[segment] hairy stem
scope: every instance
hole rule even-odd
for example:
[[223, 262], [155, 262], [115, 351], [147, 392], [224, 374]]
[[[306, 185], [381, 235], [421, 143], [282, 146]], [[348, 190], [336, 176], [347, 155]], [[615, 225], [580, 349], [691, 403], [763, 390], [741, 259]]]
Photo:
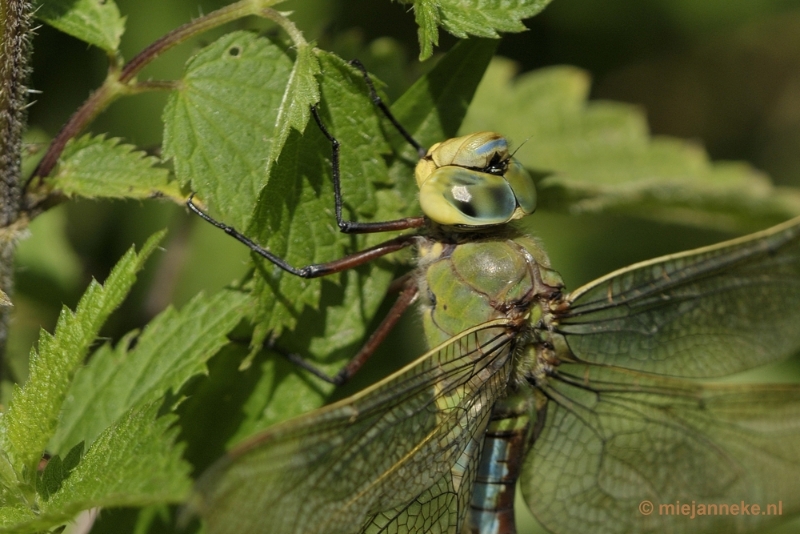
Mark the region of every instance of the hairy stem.
[[[21, 192], [21, 151], [27, 104], [27, 80], [29, 73], [31, 4], [25, 0], [0, 0], [0, 284], [1, 296], [12, 293], [13, 279], [13, 259], [18, 232]], [[5, 353], [9, 309], [7, 305], [0, 304], [0, 357]], [[0, 361], [0, 379], [5, 368]]]

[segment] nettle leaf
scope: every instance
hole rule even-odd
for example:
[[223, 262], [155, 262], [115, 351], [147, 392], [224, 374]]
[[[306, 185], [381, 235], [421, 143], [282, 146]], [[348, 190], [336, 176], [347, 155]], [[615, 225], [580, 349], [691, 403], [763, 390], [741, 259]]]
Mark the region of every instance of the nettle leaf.
[[[277, 342], [283, 348], [309, 357], [332, 374], [357, 351], [396, 271], [390, 257], [344, 273], [315, 280], [305, 280], [289, 275], [266, 261], [258, 260], [254, 288], [258, 324], [253, 342], [257, 345], [267, 336], [289, 329]], [[322, 67], [320, 112], [327, 129], [341, 142], [341, 166], [346, 218], [360, 221], [387, 220], [420, 214], [413, 171], [419, 157], [371, 102], [361, 72], [331, 54], [317, 52]], [[330, 261], [388, 239], [397, 234], [341, 235], [335, 221], [331, 166], [331, 145], [311, 120], [303, 134], [292, 133], [272, 171], [268, 185], [263, 189], [247, 235], [296, 266]], [[497, 42], [492, 40], [473, 40], [461, 42], [391, 107], [399, 121], [423, 144], [433, 144], [456, 132]], [[258, 420], [238, 436], [297, 413], [297, 406], [307, 407], [324, 401], [324, 387], [312, 390], [281, 361], [273, 358], [264, 363], [261, 398], [246, 409]], [[310, 399], [298, 402], [300, 390], [309, 391]]]
[[174, 444], [179, 430], [174, 424], [176, 418], [172, 416], [158, 417], [160, 402], [153, 402], [126, 412], [114, 425], [103, 431], [89, 448], [79, 464], [63, 483], [60, 491], [47, 503], [45, 514], [63, 510], [71, 515], [76, 511], [98, 506], [141, 506], [160, 503], [180, 503], [185, 499], [191, 486], [190, 472], [191, 468], [181, 457], [183, 446]]
[[527, 168], [547, 176], [538, 184], [541, 208], [574, 213], [616, 213], [729, 230], [751, 230], [775, 224], [800, 213], [800, 193], [797, 189], [775, 187], [765, 175], [746, 164], [729, 162], [712, 163], [703, 149], [695, 144], [672, 138], [650, 136], [644, 115], [638, 108], [626, 104], [587, 101], [590, 79], [584, 71], [570, 67], [553, 67], [525, 74], [514, 80], [515, 68], [510, 62], [497, 60], [491, 66], [480, 87], [463, 127], [462, 131], [497, 130], [521, 146], [516, 156]]
[[153, 504], [179, 503], [185, 500], [191, 488], [190, 465], [181, 458], [183, 446], [174, 443], [179, 428], [173, 426], [176, 417], [157, 417], [160, 402], [154, 402], [128, 412], [114, 425], [103, 431], [76, 465], [68, 465], [68, 461], [75, 461], [73, 451], [54, 470], [45, 484], [54, 491], [41, 500], [38, 513], [34, 516], [21, 512], [13, 516], [14, 509], [0, 508], [0, 532], [35, 533], [64, 524], [81, 511], [96, 507], [145, 506]]
[[106, 139], [103, 135], [97, 136], [86, 135], [68, 143], [53, 174], [46, 179], [55, 189], [66, 195], [73, 195], [91, 198], [148, 198], [165, 196], [182, 203], [183, 197], [177, 183], [169, 180], [169, 172], [165, 169], [152, 166], [159, 161], [137, 149], [133, 145], [123, 144], [116, 138]]
[[117, 421], [131, 408], [163, 398], [170, 390], [175, 394], [192, 376], [207, 372], [206, 361], [228, 342], [227, 335], [244, 316], [248, 308], [249, 296], [242, 292], [227, 290], [210, 297], [199, 295], [179, 311], [169, 307], [151, 321], [137, 339], [134, 349], [128, 349], [134, 335], [123, 338], [113, 350], [108, 344], [103, 346], [94, 353], [88, 365], [77, 372], [64, 405], [58, 428], [47, 448], [53, 452], [62, 452], [82, 441], [90, 445], [102, 431]]
[[239, 228], [246, 228], [260, 191], [267, 180], [267, 170], [279, 153], [291, 132], [302, 129], [308, 120], [310, 105], [319, 100], [314, 76], [318, 71], [318, 64], [310, 46], [301, 46], [298, 50], [278, 38], [263, 37], [247, 32], [232, 32], [204, 48], [188, 61], [180, 89], [171, 94], [164, 112], [164, 156], [173, 159], [176, 176], [181, 183], [190, 186], [218, 217]]
[[129, 291], [145, 261], [153, 251], [163, 236], [161, 232], [150, 237], [138, 255], [132, 249], [119, 261], [103, 285], [93, 281], [81, 299], [75, 312], [64, 308], [59, 318], [54, 336], [42, 330], [38, 350], [31, 351], [29, 378], [23, 387], [16, 386], [7, 411], [0, 420], [0, 448], [17, 474], [17, 480], [29, 484], [36, 472], [36, 467], [47, 443], [55, 431], [59, 415], [74, 373], [81, 366], [90, 346], [94, 341], [100, 329], [112, 311], [118, 307]]
[[526, 29], [522, 21], [539, 13], [549, 4], [550, 0], [401, 0], [405, 3], [412, 3], [418, 28], [418, 34], [421, 52], [420, 60], [428, 59], [432, 54], [433, 47], [438, 44], [438, 27], [440, 26], [453, 35], [462, 39], [472, 36], [491, 38], [499, 38], [499, 32], [520, 32]]
[[418, 41], [420, 45], [420, 53], [419, 57], [420, 61], [424, 61], [432, 56], [434, 47], [438, 45], [438, 27], [440, 20], [435, 4], [431, 2], [421, 1], [416, 1], [413, 5], [415, 16], [415, 20], [418, 26]]
[[[331, 374], [357, 351], [397, 269], [388, 257], [342, 274], [315, 280], [302, 280], [281, 271], [258, 256], [252, 284], [259, 322], [252, 342], [258, 347], [265, 336], [283, 333], [276, 342], [282, 348], [306, 356]], [[345, 217], [361, 221], [384, 220], [419, 214], [413, 171], [419, 157], [372, 103], [361, 72], [331, 54], [316, 52], [321, 66], [321, 102], [319, 109], [325, 125], [341, 144], [341, 167]], [[302, 135], [291, 132], [261, 194], [246, 235], [296, 266], [333, 260], [397, 235], [345, 236], [336, 227], [331, 170], [331, 145], [311, 120]], [[213, 413], [214, 438], [200, 437], [221, 453], [225, 444], [232, 444], [271, 424], [317, 407], [324, 402], [330, 391], [275, 354], [260, 354], [248, 370], [236, 370], [247, 353], [246, 347], [228, 346], [215, 361], [210, 380], [184, 404], [182, 420], [197, 421], [192, 435], [202, 436], [209, 428], [209, 413]], [[422, 144], [430, 145], [456, 133], [497, 41], [475, 39], [459, 43], [391, 107], [397, 118]], [[192, 450], [191, 454], [211, 461], [206, 452]], [[240, 414], [241, 419], [227, 420], [231, 412]], [[226, 392], [221, 407], [218, 392]]]
[[[271, 172], [269, 181], [261, 192], [251, 224], [246, 233], [291, 264], [298, 266], [341, 258], [348, 248], [366, 246], [366, 239], [342, 235], [336, 226], [331, 170], [331, 145], [315, 123], [309, 123], [304, 134], [292, 132]], [[389, 148], [381, 132], [379, 118], [370, 100], [360, 72], [331, 54], [320, 52], [319, 59], [322, 67], [321, 86], [322, 100], [319, 109], [326, 126], [341, 143], [342, 189], [346, 204], [345, 217], [361, 221], [374, 220], [379, 211], [375, 195], [376, 186], [388, 180], [388, 169], [381, 155], [389, 153]], [[255, 291], [258, 308], [256, 319], [261, 323], [263, 331], [270, 331], [285, 326], [294, 327], [305, 306], [318, 307], [324, 282], [320, 280], [304, 280], [284, 273], [268, 262], [260, 262]], [[381, 218], [397, 218], [397, 214], [381, 211]], [[381, 299], [373, 297], [373, 311]], [[385, 269], [384, 279], [392, 275]], [[333, 299], [341, 301], [341, 294]], [[357, 276], [355, 272], [344, 276]]]
[[124, 32], [125, 18], [121, 16], [118, 8], [112, 0], [38, 0], [35, 13], [38, 18], [57, 29], [76, 38], [110, 52], [115, 52], [118, 48], [121, 36]]
[[79, 463], [84, 451], [84, 443], [80, 442], [71, 449], [62, 460], [61, 456], [57, 454], [50, 458], [37, 480], [37, 492], [41, 498], [46, 501], [60, 489], [64, 481]]
[[284, 95], [285, 97], [281, 103], [275, 123], [276, 138], [270, 144], [270, 152], [267, 162], [267, 166], [271, 166], [277, 159], [292, 129], [299, 132], [303, 131], [309, 119], [311, 105], [318, 103], [320, 99], [319, 85], [315, 77], [320, 74], [320, 66], [312, 46], [306, 44], [297, 47], [297, 54]]

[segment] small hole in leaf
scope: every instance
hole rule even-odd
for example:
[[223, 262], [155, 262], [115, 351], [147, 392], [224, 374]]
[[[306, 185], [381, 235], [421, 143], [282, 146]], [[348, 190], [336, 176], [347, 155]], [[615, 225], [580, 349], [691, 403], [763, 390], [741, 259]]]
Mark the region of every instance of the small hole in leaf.
[[239, 56], [241, 52], [241, 48], [237, 46], [232, 46], [228, 51], [231, 56], [235, 57]]

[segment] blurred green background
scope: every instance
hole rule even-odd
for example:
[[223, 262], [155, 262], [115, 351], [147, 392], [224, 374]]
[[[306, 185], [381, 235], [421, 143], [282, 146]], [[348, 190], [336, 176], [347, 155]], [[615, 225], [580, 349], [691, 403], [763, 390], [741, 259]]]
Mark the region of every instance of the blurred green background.
[[[800, 186], [800, 0], [556, 0], [539, 16], [528, 21], [529, 32], [504, 37], [498, 53], [518, 62], [522, 72], [549, 65], [570, 64], [589, 70], [594, 80], [592, 98], [616, 100], [642, 107], [654, 133], [692, 139], [706, 147], [713, 159], [747, 160], [770, 175], [777, 184]], [[26, 377], [26, 358], [41, 326], [51, 332], [62, 304], [73, 308], [91, 276], [102, 279], [124, 250], [166, 225], [172, 228], [163, 255], [152, 261], [132, 297], [106, 327], [105, 335], [114, 339], [134, 328], [139, 328], [171, 301], [179, 306], [202, 288], [213, 292], [244, 273], [249, 255], [242, 246], [168, 202], [118, 202], [74, 201], [50, 211], [32, 223], [31, 237], [20, 245], [17, 293], [7, 364], [11, 377], [20, 382]], [[292, 17], [309, 38], [347, 58], [358, 57], [388, 84], [387, 93], [396, 99], [426, 67], [417, 62], [416, 26], [407, 6], [385, 0], [293, 0], [278, 6], [283, 11], [294, 10]], [[574, 288], [609, 271], [649, 257], [715, 242], [731, 236], [712, 231], [611, 217], [537, 214], [530, 218], [529, 228], [541, 237], [569, 287]], [[34, 40], [32, 88], [41, 91], [29, 112], [30, 127], [38, 135], [52, 136], [104, 77], [107, 61], [103, 53], [43, 25]], [[229, 2], [209, 0], [115, 0], [128, 21], [121, 49], [128, 59], [158, 37], [180, 24]], [[160, 117], [167, 94], [147, 94], [120, 100], [95, 122], [91, 131], [121, 137], [144, 148], [158, 151], [162, 128]], [[155, 62], [139, 78], [176, 79], [191, 52], [211, 41], [229, 27], [186, 44]], [[800, 365], [796, 359], [759, 373], [759, 379], [798, 380]], [[448, 49], [456, 40], [442, 33], [440, 51]], [[237, 27], [266, 28], [262, 21], [247, 20]], [[404, 328], [415, 329], [412, 319]]]

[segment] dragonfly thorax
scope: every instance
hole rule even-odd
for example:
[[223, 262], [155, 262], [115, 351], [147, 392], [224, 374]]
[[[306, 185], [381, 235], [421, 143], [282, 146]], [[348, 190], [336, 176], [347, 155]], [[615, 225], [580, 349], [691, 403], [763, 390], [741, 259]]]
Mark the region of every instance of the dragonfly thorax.
[[559, 275], [550, 269], [548, 258], [535, 239], [510, 232], [504, 236], [493, 236], [447, 244], [433, 240], [421, 243], [418, 249], [420, 270], [417, 281], [422, 299], [423, 320], [429, 345], [433, 347], [473, 325], [500, 318], [520, 319], [519, 326], [523, 329], [523, 317], [528, 317], [533, 309], [560, 291], [563, 286]]
[[536, 190], [532, 179], [522, 165], [510, 156], [506, 139], [495, 132], [479, 132], [438, 143], [432, 146], [425, 157], [418, 163], [415, 173], [417, 184], [420, 190], [420, 204], [425, 215], [435, 222], [443, 225], [476, 227], [503, 224], [532, 213], [536, 205]]

